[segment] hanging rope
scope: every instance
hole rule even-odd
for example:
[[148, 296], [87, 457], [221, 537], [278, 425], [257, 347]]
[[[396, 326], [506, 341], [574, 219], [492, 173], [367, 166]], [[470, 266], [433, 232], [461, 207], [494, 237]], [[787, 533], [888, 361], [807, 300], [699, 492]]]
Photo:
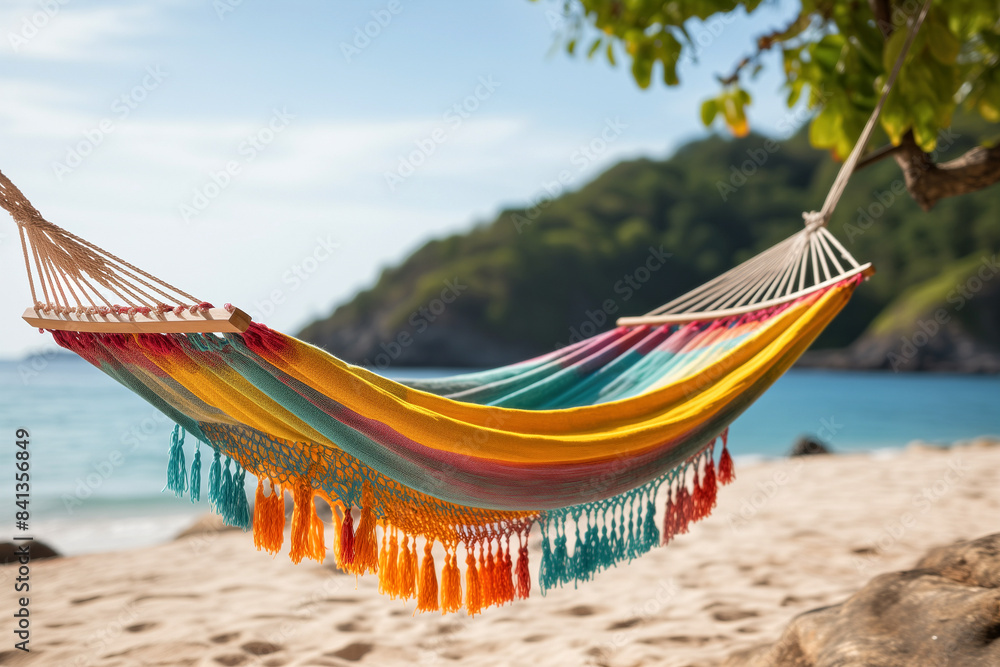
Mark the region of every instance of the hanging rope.
[[850, 154], [842, 165], [820, 211], [804, 212], [805, 228], [783, 242], [735, 267], [729, 271], [641, 317], [622, 318], [617, 321], [621, 325], [658, 324], [731, 316], [790, 301], [839, 281], [860, 274], [867, 276], [875, 271], [870, 264], [861, 265], [828, 230], [826, 226], [874, 130], [881, 112], [902, 68], [915, 37], [930, 8], [931, 0], [925, 0], [920, 11], [911, 23], [902, 48], [890, 73], [883, 86], [880, 98]]
[[925, 0], [920, 12], [912, 23], [893, 68], [883, 86], [881, 96], [852, 151], [842, 165], [820, 211], [812, 211], [803, 214], [807, 227], [825, 227], [842, 195], [859, 159], [869, 141], [881, 112], [904, 63], [909, 50], [921, 25], [929, 11], [931, 0]]
[[[99, 247], [47, 221], [7, 176], [0, 172], [0, 206], [11, 214], [17, 224], [33, 302], [36, 308], [46, 313], [109, 314], [129, 315], [182, 310], [203, 311], [207, 309], [199, 299], [159, 279]], [[36, 291], [36, 280], [42, 292], [40, 299]]]

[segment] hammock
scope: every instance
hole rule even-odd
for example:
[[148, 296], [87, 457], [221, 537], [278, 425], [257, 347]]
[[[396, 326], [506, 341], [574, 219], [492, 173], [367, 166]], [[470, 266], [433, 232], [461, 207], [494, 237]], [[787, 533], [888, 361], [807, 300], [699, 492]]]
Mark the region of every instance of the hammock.
[[[314, 503], [317, 495], [333, 507], [332, 555], [341, 569], [358, 574], [377, 573], [381, 591], [395, 598], [417, 599], [417, 609], [477, 612], [528, 595], [531, 583], [527, 540], [533, 526], [540, 528], [541, 554], [536, 580], [541, 590], [590, 579], [595, 573], [638, 556], [683, 532], [714, 509], [718, 487], [735, 477], [727, 443], [727, 427], [795, 362], [847, 302], [857, 285], [874, 271], [870, 264], [859, 264], [824, 226], [902, 63], [905, 47], [877, 108], [820, 212], [808, 214], [802, 231], [706, 284], [641, 317], [622, 318], [615, 329], [534, 359], [492, 370], [439, 379], [394, 382], [259, 324], [233, 306], [213, 307], [45, 220], [5, 175], [0, 174], [0, 203], [17, 221], [33, 302], [23, 318], [145, 399], [176, 423], [169, 448], [167, 489], [198, 502], [205, 486], [209, 504], [231, 525], [252, 531], [256, 547], [275, 554], [283, 547], [286, 491], [293, 497], [289, 553], [292, 560], [324, 559], [328, 543]], [[244, 486], [247, 473], [258, 478], [252, 512]], [[203, 444], [210, 468], [203, 484]], [[196, 440], [190, 466], [188, 438]]]
[[[313, 500], [318, 495], [334, 507], [334, 556], [339, 567], [358, 574], [378, 572], [381, 589], [392, 596], [418, 599], [418, 609], [473, 612], [529, 594], [528, 535], [533, 524], [541, 527], [540, 589], [588, 579], [598, 571], [637, 556], [683, 532], [713, 509], [718, 485], [734, 478], [725, 436], [728, 425], [788, 369], [844, 305], [871, 265], [859, 265], [823, 226], [809, 225], [786, 241], [644, 317], [622, 319], [617, 328], [543, 356], [503, 368], [439, 379], [397, 383], [343, 362], [317, 348], [253, 322], [235, 307], [214, 309], [44, 220], [1, 173], [0, 203], [18, 219], [33, 296], [40, 287], [43, 297], [24, 313], [27, 320], [158, 408], [176, 423], [169, 454], [167, 488], [196, 502], [202, 496], [202, 443], [211, 448], [206, 496], [228, 524], [252, 530], [257, 547], [275, 553], [283, 546], [286, 490], [293, 496], [290, 555], [293, 561], [325, 557], [324, 529]], [[247, 472], [258, 478], [252, 514], [244, 488]], [[444, 547], [440, 592], [432, 545]], [[189, 471], [185, 449], [186, 435], [197, 441]], [[462, 553], [466, 565], [464, 593], [457, 561]], [[418, 565], [418, 538], [423, 541], [423, 561]], [[716, 440], [722, 435], [722, 448], [716, 464]], [[126, 304], [113, 306], [108, 291]], [[360, 508], [356, 527], [351, 508]]]

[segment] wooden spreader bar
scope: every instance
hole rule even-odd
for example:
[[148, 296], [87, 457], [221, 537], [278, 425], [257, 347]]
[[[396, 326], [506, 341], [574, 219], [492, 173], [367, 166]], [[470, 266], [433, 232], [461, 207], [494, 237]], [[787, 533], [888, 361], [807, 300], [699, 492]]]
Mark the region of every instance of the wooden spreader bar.
[[251, 321], [251, 317], [239, 309], [213, 308], [194, 312], [186, 311], [180, 314], [172, 312], [143, 314], [137, 313], [133, 315], [74, 313], [63, 314], [47, 313], [39, 309], [28, 308], [21, 317], [32, 326], [42, 329], [100, 333], [241, 333], [247, 330]]

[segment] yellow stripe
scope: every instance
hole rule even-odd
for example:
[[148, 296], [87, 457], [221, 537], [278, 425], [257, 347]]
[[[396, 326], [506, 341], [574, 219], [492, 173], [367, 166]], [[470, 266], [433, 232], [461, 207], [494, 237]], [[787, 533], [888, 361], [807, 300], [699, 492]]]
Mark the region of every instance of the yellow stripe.
[[[778, 364], [789, 351], [804, 349], [842, 307], [853, 290], [853, 285], [840, 285], [811, 300], [798, 303], [767, 323], [757, 334], [694, 376], [636, 397], [615, 402], [566, 410], [525, 411], [461, 403], [423, 392], [413, 391], [356, 367], [352, 367], [311, 346], [288, 338], [294, 352], [279, 364], [287, 373], [362, 415], [375, 419], [428, 447], [457, 454], [515, 462], [536, 463], [598, 460], [641, 452], [680, 435], [712, 417], [762, 374]], [[193, 391], [228, 412], [253, 427], [290, 440], [309, 440], [327, 445], [328, 441], [244, 380], [202, 371], [192, 372], [164, 365], [164, 369]], [[244, 410], [247, 401], [230, 399], [234, 389], [261, 410]], [[698, 387], [705, 377], [714, 379], [704, 387]]]

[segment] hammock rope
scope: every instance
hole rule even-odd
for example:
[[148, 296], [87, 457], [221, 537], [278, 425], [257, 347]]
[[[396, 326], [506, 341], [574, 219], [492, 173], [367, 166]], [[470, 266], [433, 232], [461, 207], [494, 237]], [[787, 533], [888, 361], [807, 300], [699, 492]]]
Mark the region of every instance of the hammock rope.
[[[532, 585], [527, 538], [536, 533], [542, 549], [535, 582], [542, 591], [580, 581], [668, 542], [714, 510], [719, 486], [734, 480], [727, 427], [798, 359], [874, 269], [857, 261], [825, 226], [864, 147], [930, 1], [917, 16], [865, 131], [841, 169], [821, 211], [806, 213], [804, 229], [712, 280], [640, 317], [622, 317], [614, 329], [515, 365], [443, 378], [394, 382], [257, 323], [234, 307], [215, 308], [45, 220], [8, 178], [0, 173], [0, 203], [17, 221], [33, 303], [23, 318], [140, 396], [176, 422], [168, 453], [167, 489], [196, 503], [202, 497], [201, 443], [212, 449], [205, 496], [227, 524], [253, 531], [255, 547], [276, 554], [285, 543], [285, 493], [295, 500], [289, 527], [289, 558], [324, 560], [328, 547], [339, 568], [355, 574], [376, 573], [382, 594], [416, 602], [417, 610], [475, 613], [528, 596]], [[332, 537], [316, 511], [317, 497], [333, 507]], [[257, 478], [252, 510], [244, 487], [247, 473]], [[185, 453], [186, 435], [195, 440], [190, 468]]]

